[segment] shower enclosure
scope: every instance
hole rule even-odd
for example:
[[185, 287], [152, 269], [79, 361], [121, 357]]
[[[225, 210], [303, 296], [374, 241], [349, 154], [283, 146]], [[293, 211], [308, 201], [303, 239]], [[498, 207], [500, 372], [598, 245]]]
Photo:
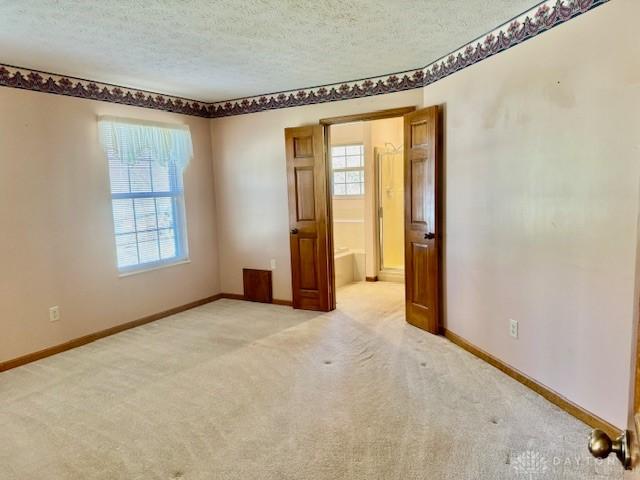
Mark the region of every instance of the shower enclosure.
[[404, 164], [402, 146], [396, 146], [386, 142], [384, 148], [376, 147], [374, 151], [376, 162], [377, 182], [376, 195], [378, 214], [378, 232], [379, 272], [378, 276], [380, 280], [393, 281], [404, 281]]

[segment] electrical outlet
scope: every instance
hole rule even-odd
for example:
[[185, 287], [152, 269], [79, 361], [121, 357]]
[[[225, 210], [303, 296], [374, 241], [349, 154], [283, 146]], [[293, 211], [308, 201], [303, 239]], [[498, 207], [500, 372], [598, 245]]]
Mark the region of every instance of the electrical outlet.
[[59, 308], [58, 306], [54, 306], [49, 309], [49, 318], [51, 322], [55, 322], [59, 320], [60, 320], [60, 313]]
[[271, 259], [270, 262], [270, 268], [271, 270], [275, 270], [276, 268], [276, 259]]
[[510, 336], [517, 339], [518, 337], [518, 321], [510, 318], [509, 323], [509, 332]]

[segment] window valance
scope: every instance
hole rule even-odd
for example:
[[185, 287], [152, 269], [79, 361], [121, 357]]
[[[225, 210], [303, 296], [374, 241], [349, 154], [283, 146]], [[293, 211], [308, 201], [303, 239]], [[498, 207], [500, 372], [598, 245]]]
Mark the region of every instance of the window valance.
[[106, 116], [101, 116], [98, 120], [101, 142], [109, 158], [117, 159], [126, 164], [133, 165], [142, 160], [152, 160], [163, 166], [172, 163], [183, 169], [194, 155], [189, 127], [185, 125], [166, 124]]

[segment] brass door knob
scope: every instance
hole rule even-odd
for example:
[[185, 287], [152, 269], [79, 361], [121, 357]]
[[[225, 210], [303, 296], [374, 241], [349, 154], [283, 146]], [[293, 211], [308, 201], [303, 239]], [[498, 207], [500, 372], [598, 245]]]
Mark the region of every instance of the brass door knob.
[[631, 460], [629, 437], [626, 431], [613, 441], [606, 433], [599, 429], [594, 429], [590, 435], [588, 447], [590, 452], [594, 457], [602, 459], [607, 458], [611, 453], [615, 453], [625, 469], [629, 469]]
[[424, 234], [424, 239], [426, 239], [430, 240], [435, 238], [435, 234], [430, 232]]
[[296, 234], [298, 233], [298, 229], [296, 228], [292, 228], [290, 231], [291, 234]]

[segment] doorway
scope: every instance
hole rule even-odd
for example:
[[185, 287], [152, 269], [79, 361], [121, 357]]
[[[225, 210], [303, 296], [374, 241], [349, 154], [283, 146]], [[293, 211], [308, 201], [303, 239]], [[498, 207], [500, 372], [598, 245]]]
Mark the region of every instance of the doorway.
[[[288, 188], [293, 307], [327, 312], [336, 308], [336, 288], [344, 280], [336, 262], [338, 254], [353, 253], [345, 238], [355, 242], [364, 229], [364, 275], [366, 280], [379, 281], [378, 275], [401, 270], [402, 262], [393, 260], [403, 256], [401, 252], [386, 253], [386, 248], [393, 248], [392, 233], [403, 233], [404, 273], [398, 280], [404, 279], [406, 321], [431, 333], [440, 333], [442, 226], [442, 185], [441, 122], [440, 107], [435, 106], [419, 110], [409, 107], [321, 120], [318, 125], [285, 129]], [[388, 136], [372, 140], [375, 122], [383, 119], [396, 124], [398, 128], [395, 139]], [[402, 190], [390, 178], [398, 179], [398, 175], [378, 176], [378, 169], [384, 166], [398, 167], [393, 158], [400, 159], [398, 152], [402, 151]], [[347, 128], [352, 123], [364, 131], [357, 142], [339, 138], [337, 127]], [[393, 205], [397, 206], [400, 197], [404, 216], [401, 228], [384, 228], [392, 224]], [[351, 263], [351, 280], [362, 281], [362, 261], [352, 254]], [[343, 213], [335, 202], [348, 198], [351, 217], [340, 218]], [[385, 187], [395, 202], [387, 202], [380, 193]], [[342, 228], [342, 224], [350, 224], [350, 234], [333, 232]], [[362, 211], [364, 203], [364, 220], [353, 211]]]
[[337, 124], [327, 126], [329, 176], [331, 196], [331, 211], [334, 253], [334, 272], [337, 298], [339, 303], [341, 289], [353, 283], [373, 281], [404, 283], [404, 205], [403, 188], [404, 184], [402, 147], [404, 140], [404, 120], [402, 116]]

